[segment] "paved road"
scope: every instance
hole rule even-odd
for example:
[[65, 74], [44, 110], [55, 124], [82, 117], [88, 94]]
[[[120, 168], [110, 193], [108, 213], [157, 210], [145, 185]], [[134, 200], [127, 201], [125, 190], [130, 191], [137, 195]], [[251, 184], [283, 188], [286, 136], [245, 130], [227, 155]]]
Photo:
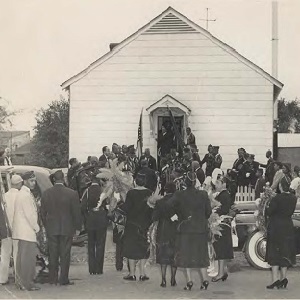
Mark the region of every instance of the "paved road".
[[177, 276], [177, 287], [172, 287], [168, 284], [166, 288], [160, 288], [160, 272], [157, 266], [151, 266], [147, 269], [150, 280], [146, 282], [127, 282], [122, 279], [126, 272], [116, 272], [113, 265], [113, 258], [114, 246], [111, 240], [111, 234], [109, 231], [108, 235], [106, 249], [106, 261], [103, 275], [97, 276], [89, 276], [86, 261], [86, 248], [73, 248], [72, 255], [72, 262], [70, 273], [70, 279], [75, 281], [75, 286], [62, 287], [58, 286], [54, 287], [47, 284], [40, 284], [41, 290], [36, 292], [22, 292], [17, 290], [13, 284], [6, 286], [0, 286], [0, 298], [26, 298], [43, 299], [47, 298], [58, 299], [76, 299], [89, 298], [93, 299], [100, 298], [112, 299], [121, 298], [127, 299], [166, 298], [178, 299], [191, 298], [236, 299], [254, 298], [273, 299], [294, 299], [299, 298], [300, 292], [300, 266], [289, 271], [288, 277], [290, 282], [287, 290], [268, 290], [264, 287], [270, 283], [270, 271], [259, 271], [250, 267], [239, 252], [235, 254], [236, 260], [241, 267], [237, 268], [236, 272], [229, 274], [229, 279], [225, 282], [211, 283], [207, 291], [200, 291], [200, 286], [196, 272], [193, 274], [194, 284], [192, 291], [184, 291], [183, 288], [185, 284], [183, 273], [179, 270]]

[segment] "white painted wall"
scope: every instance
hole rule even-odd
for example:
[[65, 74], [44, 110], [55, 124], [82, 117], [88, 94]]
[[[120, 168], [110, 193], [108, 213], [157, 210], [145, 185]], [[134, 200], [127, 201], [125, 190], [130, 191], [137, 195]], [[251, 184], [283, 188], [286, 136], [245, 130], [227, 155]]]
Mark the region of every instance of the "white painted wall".
[[111, 146], [113, 142], [120, 144], [136, 144], [139, 118], [142, 106], [144, 109], [143, 127], [144, 131], [144, 147], [150, 147], [154, 154], [156, 150], [156, 142], [150, 134], [149, 118], [145, 109], [152, 104], [168, 94], [183, 103], [191, 109], [191, 114], [188, 119], [189, 124], [196, 137], [199, 153], [202, 158], [206, 152], [208, 144], [219, 145], [223, 161], [223, 169], [231, 167], [236, 157], [237, 147], [244, 147], [250, 153], [256, 154], [256, 160], [265, 162], [265, 151], [272, 148], [273, 102], [273, 85], [259, 74], [213, 43], [200, 33], [184, 33], [180, 34], [169, 34], [141, 35], [87, 75], [70, 86], [70, 157], [76, 156], [81, 160], [85, 160], [88, 155], [100, 155], [102, 146], [106, 145]]

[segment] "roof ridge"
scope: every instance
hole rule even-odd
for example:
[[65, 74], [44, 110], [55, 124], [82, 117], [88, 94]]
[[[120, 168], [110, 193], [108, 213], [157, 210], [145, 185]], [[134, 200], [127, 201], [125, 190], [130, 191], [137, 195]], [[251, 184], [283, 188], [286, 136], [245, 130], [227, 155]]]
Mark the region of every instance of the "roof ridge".
[[[189, 24], [188, 25], [195, 28], [195, 32], [199, 32], [208, 38], [215, 43], [225, 51], [232, 55], [264, 77], [279, 88], [282, 89], [283, 85], [280, 81], [272, 76], [267, 72], [257, 65], [239, 53], [232, 47], [218, 39], [208, 31], [193, 21], [192, 21], [184, 15], [170, 6], [156, 17], [143, 26], [135, 32], [126, 38], [111, 50], [92, 63], [86, 68], [84, 70], [73, 76], [61, 84], [61, 87], [64, 89], [68, 87], [75, 82], [83, 77], [96, 67], [105, 61], [118, 52], [124, 47], [138, 36], [142, 34], [151, 28], [151, 26], [155, 25], [170, 13], [176, 14], [178, 18], [182, 19]], [[183, 29], [182, 33], [186, 32]]]

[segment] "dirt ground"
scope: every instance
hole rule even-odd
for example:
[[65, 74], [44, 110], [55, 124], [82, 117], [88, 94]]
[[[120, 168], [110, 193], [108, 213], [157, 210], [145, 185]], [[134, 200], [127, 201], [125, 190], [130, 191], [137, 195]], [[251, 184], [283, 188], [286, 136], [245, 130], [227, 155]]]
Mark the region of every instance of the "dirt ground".
[[160, 288], [160, 273], [159, 268], [155, 265], [147, 267], [147, 273], [150, 278], [148, 282], [126, 282], [121, 278], [127, 274], [126, 269], [122, 272], [117, 272], [114, 267], [114, 246], [112, 239], [111, 231], [109, 231], [107, 237], [105, 266], [103, 275], [92, 276], [88, 274], [86, 247], [73, 247], [72, 252], [72, 263], [70, 271], [70, 279], [74, 281], [76, 285], [67, 287], [53, 286], [46, 284], [40, 284], [41, 290], [34, 292], [23, 292], [16, 289], [13, 283], [9, 285], [0, 287], [0, 298], [18, 298], [25, 299], [29, 298], [38, 299], [84, 299], [82, 298], [94, 299], [98, 298], [105, 299], [136, 299], [140, 298], [147, 299], [163, 298], [170, 299], [198, 298], [203, 299], [247, 299], [251, 298], [274, 299], [298, 299], [300, 294], [299, 275], [299, 265], [288, 272], [289, 283], [288, 290], [267, 290], [266, 285], [270, 283], [270, 272], [256, 270], [249, 266], [241, 252], [236, 252], [235, 257], [228, 280], [224, 282], [210, 283], [207, 291], [200, 291], [200, 284], [196, 273], [193, 273], [194, 286], [192, 291], [184, 291], [185, 281], [182, 271], [179, 270], [177, 276], [177, 287], [171, 287], [168, 280], [166, 288]]

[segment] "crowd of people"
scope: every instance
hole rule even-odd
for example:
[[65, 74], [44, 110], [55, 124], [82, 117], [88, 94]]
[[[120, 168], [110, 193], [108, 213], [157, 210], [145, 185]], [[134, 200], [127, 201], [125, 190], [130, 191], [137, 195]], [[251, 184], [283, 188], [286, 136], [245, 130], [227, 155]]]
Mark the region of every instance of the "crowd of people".
[[[197, 269], [200, 280], [200, 289], [207, 289], [209, 285], [208, 268], [211, 264], [212, 257], [209, 250], [213, 249], [214, 259], [217, 263], [217, 274], [212, 278], [212, 282], [226, 281], [228, 277], [227, 261], [234, 258], [231, 222], [235, 215], [235, 195], [239, 187], [249, 187], [255, 191], [255, 198], [259, 198], [268, 185], [276, 194], [265, 211], [269, 218], [267, 237], [267, 247], [266, 260], [272, 267], [272, 284], [266, 288], [285, 288], [288, 282], [286, 277], [287, 269], [295, 263], [295, 250], [291, 217], [295, 209], [297, 190], [300, 185], [300, 167], [295, 167], [292, 176], [290, 166], [273, 160], [271, 150], [266, 153], [267, 163], [263, 164], [255, 161], [255, 155], [246, 153], [244, 148], [237, 149], [238, 156], [232, 167], [225, 172], [221, 171], [222, 157], [219, 153], [219, 146], [208, 145], [208, 152], [201, 161], [197, 148], [195, 137], [187, 127], [187, 142], [183, 149], [176, 149], [173, 142], [171, 147], [167, 148], [163, 140], [170, 142], [170, 138], [160, 139], [158, 163], [147, 148], [139, 159], [136, 155], [134, 147], [113, 143], [111, 152], [109, 146], [103, 146], [101, 157], [89, 156], [85, 163], [81, 163], [75, 158], [70, 158], [66, 184], [63, 173], [60, 169], [50, 176], [54, 186], [44, 192], [41, 199], [40, 222], [35, 200], [30, 192], [36, 184], [35, 172], [27, 172], [21, 176], [12, 175], [12, 188], [5, 195], [8, 228], [12, 231], [7, 239], [2, 239], [0, 274], [0, 283], [5, 285], [8, 281], [9, 258], [13, 248], [15, 280], [18, 287], [23, 290], [35, 290], [40, 289], [34, 284], [37, 236], [42, 226], [46, 229], [49, 258], [49, 279], [51, 284], [69, 285], [74, 283], [69, 280], [70, 254], [72, 243], [72, 237], [84, 227], [88, 237], [88, 270], [91, 275], [103, 274], [105, 247], [108, 224], [113, 221], [113, 240], [116, 245], [116, 271], [122, 271], [124, 258], [127, 259], [128, 274], [123, 279], [129, 281], [137, 281], [136, 268], [139, 264], [139, 281], [149, 280], [145, 267], [150, 255], [149, 229], [153, 224], [157, 225], [155, 233], [155, 262], [161, 266], [161, 287], [167, 287], [167, 266], [171, 269], [170, 285], [175, 287], [177, 268], [183, 268], [186, 278], [185, 291], [193, 288], [192, 269]], [[112, 194], [118, 204], [112, 209], [109, 198], [102, 196], [108, 180], [98, 175], [116, 165], [122, 166], [121, 171], [132, 179], [132, 186], [123, 197], [120, 192]], [[219, 215], [222, 235], [212, 236], [209, 226], [209, 219], [212, 214]], [[114, 177], [109, 180], [117, 181]]]

